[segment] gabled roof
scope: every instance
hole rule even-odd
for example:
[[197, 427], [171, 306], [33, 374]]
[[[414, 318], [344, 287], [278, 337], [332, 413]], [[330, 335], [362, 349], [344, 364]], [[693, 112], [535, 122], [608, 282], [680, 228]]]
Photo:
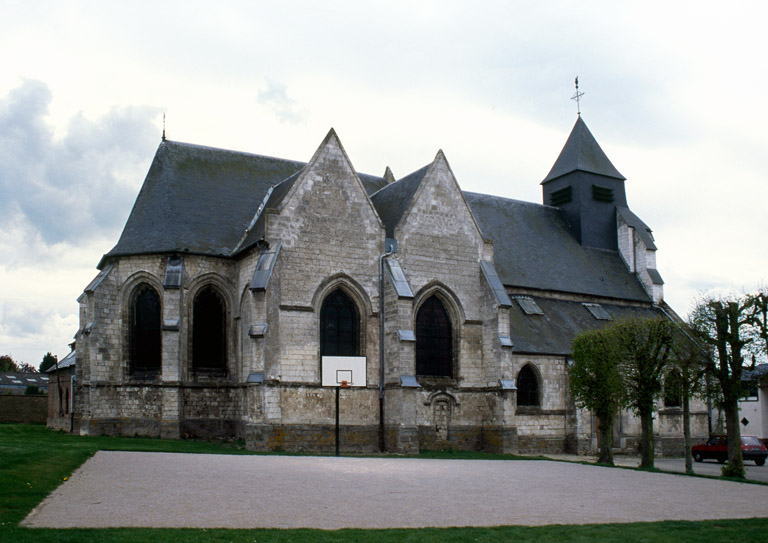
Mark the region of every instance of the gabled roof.
[[[119, 241], [106, 257], [134, 254], [178, 252], [229, 256], [241, 240], [270, 187], [277, 184], [301, 170], [306, 163], [301, 162], [182, 143], [166, 140], [160, 144]], [[387, 184], [382, 177], [359, 174], [367, 193], [371, 194]]]
[[617, 212], [629, 226], [631, 226], [641, 238], [645, 244], [647, 249], [652, 250], [656, 250], [655, 241], [653, 237], [651, 228], [648, 226], [627, 207], [623, 206], [617, 206]]
[[[305, 163], [187, 144], [165, 141], [159, 147], [119, 242], [105, 257], [135, 254], [184, 252], [231, 257], [253, 246], [264, 234], [265, 208], [277, 209], [299, 178]], [[650, 299], [635, 276], [629, 272], [617, 252], [586, 248], [580, 245], [558, 208], [474, 193], [462, 193], [483, 237], [493, 242], [495, 268], [502, 283], [508, 286], [576, 293], [648, 303]], [[387, 186], [385, 178], [357, 174], [391, 238], [434, 162]], [[638, 225], [643, 223], [627, 212], [627, 218]]]
[[550, 172], [542, 182], [542, 184], [575, 171], [583, 171], [622, 180], [626, 180], [612, 164], [591, 133], [583, 119], [579, 116], [565, 145]]
[[578, 293], [621, 299], [649, 302], [649, 297], [635, 276], [629, 272], [618, 252], [583, 247], [577, 240], [558, 208], [487, 195], [465, 192], [464, 196], [485, 238], [491, 239], [494, 247], [494, 263], [500, 279], [504, 285], [543, 290]]
[[415, 194], [431, 165], [429, 164], [403, 178], [382, 188], [370, 197], [386, 229], [386, 237], [394, 237], [394, 230], [407, 210]]

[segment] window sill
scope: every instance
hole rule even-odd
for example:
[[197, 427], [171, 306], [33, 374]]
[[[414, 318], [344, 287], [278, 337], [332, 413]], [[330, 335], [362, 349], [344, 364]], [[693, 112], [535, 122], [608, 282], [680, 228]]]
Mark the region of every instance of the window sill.
[[458, 384], [455, 378], [444, 376], [425, 376], [417, 375], [416, 378], [418, 383], [426, 390], [443, 390], [447, 388], [457, 388]]

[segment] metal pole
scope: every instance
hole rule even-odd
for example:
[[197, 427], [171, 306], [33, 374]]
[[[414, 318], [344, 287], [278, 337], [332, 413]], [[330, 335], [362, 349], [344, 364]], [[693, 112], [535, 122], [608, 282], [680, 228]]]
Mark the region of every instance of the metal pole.
[[383, 260], [394, 253], [390, 251], [381, 255], [379, 259], [379, 361], [379, 436], [379, 448], [381, 452], [385, 452], [384, 412], [385, 414], [384, 397], [384, 368], [385, 364], [384, 347], [384, 290], [383, 267]]
[[340, 433], [340, 426], [339, 403], [340, 387], [337, 386], [335, 390], [335, 408], [336, 412], [335, 419], [335, 456], [339, 457]]

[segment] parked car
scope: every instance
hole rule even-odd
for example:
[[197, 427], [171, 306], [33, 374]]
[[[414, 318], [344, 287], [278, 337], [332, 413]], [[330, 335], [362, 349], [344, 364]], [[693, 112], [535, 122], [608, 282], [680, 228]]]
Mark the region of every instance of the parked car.
[[[692, 447], [692, 451], [693, 459], [697, 462], [701, 462], [706, 459], [714, 459], [721, 463], [725, 463], [728, 457], [727, 436], [723, 435], [714, 435], [704, 444], [696, 445]], [[741, 435], [743, 459], [754, 461], [757, 466], [763, 466], [768, 456], [768, 450], [764, 444], [755, 436], [749, 436]]]

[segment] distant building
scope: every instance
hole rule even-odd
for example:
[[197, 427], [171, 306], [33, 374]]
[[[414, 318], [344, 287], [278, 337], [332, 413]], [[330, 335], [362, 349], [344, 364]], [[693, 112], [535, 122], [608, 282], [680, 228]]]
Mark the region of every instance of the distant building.
[[46, 370], [48, 380], [50, 384], [48, 398], [48, 426], [55, 429], [71, 431], [73, 427], [73, 418], [74, 398], [73, 394], [77, 353], [74, 342], [71, 346], [71, 352], [55, 365]]
[[744, 394], [739, 403], [740, 431], [742, 435], [755, 435], [764, 441], [768, 443], [768, 364], [759, 364], [752, 370], [744, 370], [742, 376]]
[[[45, 394], [48, 390], [48, 377], [37, 373], [0, 372], [0, 394], [9, 394], [22, 395], [34, 391], [34, 393]], [[28, 387], [33, 387], [30, 391]]]
[[[397, 180], [388, 167], [383, 177], [357, 174], [333, 129], [307, 163], [167, 141], [161, 142], [119, 242], [99, 263], [100, 272], [81, 296], [74, 391], [74, 431], [86, 434], [136, 434], [162, 436], [240, 437], [251, 449], [329, 451], [335, 446], [335, 385], [345, 380], [352, 387], [339, 391], [339, 442], [343, 451], [386, 450], [413, 453], [423, 449], [446, 448], [528, 453], [595, 450], [597, 425], [588, 412], [576, 409], [567, 389], [572, 336], [624, 316], [678, 318], [665, 302], [651, 229], [628, 208], [623, 178], [579, 117], [559, 157], [542, 183], [544, 205], [462, 191], [442, 150], [424, 167]], [[682, 451], [682, 409], [670, 399], [660, 405], [657, 426], [660, 452]], [[616, 447], [635, 448], [640, 431], [638, 420], [626, 412], [617, 420]], [[697, 403], [693, 411], [693, 435], [707, 434], [707, 410]]]

